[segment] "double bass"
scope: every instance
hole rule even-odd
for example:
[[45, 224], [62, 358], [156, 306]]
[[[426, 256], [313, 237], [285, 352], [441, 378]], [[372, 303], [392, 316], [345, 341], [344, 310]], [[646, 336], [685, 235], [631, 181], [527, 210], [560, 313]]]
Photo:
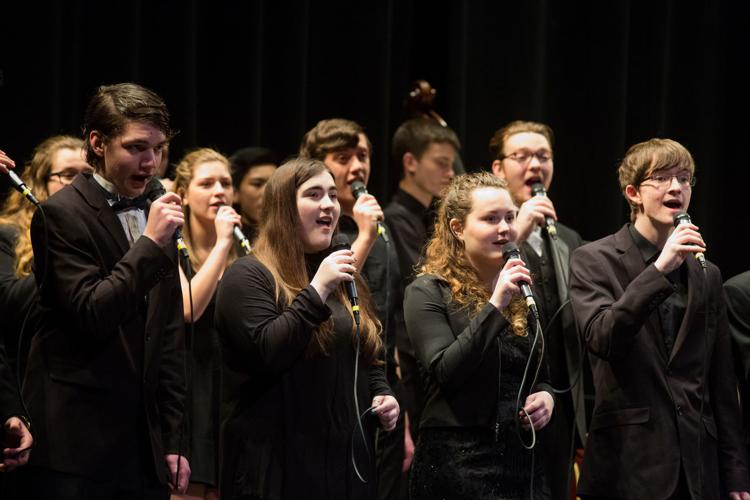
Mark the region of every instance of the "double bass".
[[[436, 89], [432, 87], [430, 83], [425, 80], [419, 79], [414, 81], [407, 95], [406, 102], [406, 107], [410, 118], [423, 118], [435, 121], [443, 127], [448, 127], [447, 122], [434, 110], [434, 104], [437, 93]], [[456, 175], [465, 174], [465, 169], [458, 151], [456, 153], [453, 167]]]

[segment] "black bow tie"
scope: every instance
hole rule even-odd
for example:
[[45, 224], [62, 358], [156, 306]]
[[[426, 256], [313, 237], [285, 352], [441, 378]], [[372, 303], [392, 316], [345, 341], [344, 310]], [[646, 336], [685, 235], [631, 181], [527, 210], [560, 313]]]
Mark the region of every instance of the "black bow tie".
[[148, 206], [149, 199], [145, 196], [140, 196], [132, 199], [126, 198], [121, 198], [117, 200], [112, 204], [112, 208], [116, 213], [126, 211], [133, 209], [138, 209], [145, 210]]

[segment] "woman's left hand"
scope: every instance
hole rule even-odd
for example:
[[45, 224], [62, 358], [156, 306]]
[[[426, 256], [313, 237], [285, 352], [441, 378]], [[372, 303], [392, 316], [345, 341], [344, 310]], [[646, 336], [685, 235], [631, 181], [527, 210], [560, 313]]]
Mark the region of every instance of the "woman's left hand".
[[387, 395], [378, 395], [373, 398], [372, 403], [372, 412], [379, 418], [380, 423], [384, 430], [389, 431], [393, 430], [395, 428], [398, 418], [400, 410], [399, 404], [393, 396]]
[[519, 415], [522, 425], [526, 430], [530, 430], [532, 423], [535, 430], [540, 430], [548, 424], [553, 412], [554, 404], [554, 400], [551, 394], [546, 391], [541, 391], [529, 395], [525, 402], [524, 411], [519, 411]]

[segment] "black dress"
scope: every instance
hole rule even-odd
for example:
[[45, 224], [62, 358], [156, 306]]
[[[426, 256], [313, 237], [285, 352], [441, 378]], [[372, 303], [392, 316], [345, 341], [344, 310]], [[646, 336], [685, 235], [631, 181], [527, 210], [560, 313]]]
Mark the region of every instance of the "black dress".
[[[237, 260], [225, 273], [218, 290], [215, 318], [222, 346], [223, 368], [223, 397], [228, 413], [222, 427], [222, 448], [221, 493], [223, 499], [316, 499], [373, 498], [375, 491], [374, 473], [371, 469], [373, 436], [377, 419], [368, 415], [363, 419], [369, 453], [365, 453], [362, 441], [355, 438], [354, 448], [359, 470], [368, 482], [363, 484], [357, 477], [352, 464], [352, 440], [355, 435], [354, 373], [355, 357], [351, 318], [346, 308], [332, 295], [324, 305], [311, 285], [302, 290], [289, 305], [280, 306], [275, 299], [275, 282], [269, 270], [253, 257], [244, 257]], [[356, 391], [361, 413], [369, 408], [373, 395], [391, 394], [381, 366], [371, 366], [360, 358]], [[314, 330], [329, 317], [333, 317], [334, 337], [326, 355], [311, 355], [307, 352]], [[309, 276], [317, 270], [320, 259], [309, 259]]]
[[192, 332], [189, 324], [184, 325], [191, 351], [190, 382], [190, 450], [191, 482], [202, 483], [212, 487], [218, 487], [218, 453], [220, 422], [221, 380], [221, 355], [219, 339], [214, 323], [215, 293], [201, 317], [196, 321]]
[[[452, 302], [448, 284], [433, 275], [422, 275], [406, 289], [405, 316], [408, 333], [413, 343], [425, 384], [425, 403], [420, 422], [420, 434], [415, 453], [410, 486], [410, 499], [528, 499], [533, 475], [533, 499], [549, 498], [549, 491], [541, 469], [541, 460], [522, 446], [519, 436], [517, 397], [533, 341], [533, 335], [521, 337], [514, 334], [508, 322], [494, 306], [488, 303], [476, 315]], [[529, 393], [552, 389], [544, 382], [529, 388], [538, 359], [539, 350], [532, 358], [531, 369], [519, 400], [522, 407]], [[528, 445], [531, 441], [531, 432], [520, 431], [520, 436]], [[539, 377], [547, 380], [543, 369]]]

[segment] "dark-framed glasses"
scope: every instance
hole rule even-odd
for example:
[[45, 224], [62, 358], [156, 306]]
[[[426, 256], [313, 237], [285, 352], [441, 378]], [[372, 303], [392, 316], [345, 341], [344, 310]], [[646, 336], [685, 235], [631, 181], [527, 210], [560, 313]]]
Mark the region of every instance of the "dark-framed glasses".
[[534, 152], [522, 150], [504, 156], [503, 159], [507, 158], [515, 161], [521, 164], [524, 164], [532, 160], [530, 159], [536, 156], [536, 158], [540, 164], [544, 164], [552, 160], [552, 155], [550, 151], [542, 150]]
[[77, 171], [63, 171], [61, 172], [57, 172], [51, 173], [47, 176], [47, 180], [51, 180], [52, 178], [57, 177], [60, 183], [65, 184], [71, 184], [78, 173]]
[[693, 187], [696, 183], [696, 177], [688, 172], [681, 172], [674, 174], [656, 172], [641, 182], [651, 181], [655, 187], [664, 188], [671, 185], [673, 177], [678, 183], [681, 187]]

